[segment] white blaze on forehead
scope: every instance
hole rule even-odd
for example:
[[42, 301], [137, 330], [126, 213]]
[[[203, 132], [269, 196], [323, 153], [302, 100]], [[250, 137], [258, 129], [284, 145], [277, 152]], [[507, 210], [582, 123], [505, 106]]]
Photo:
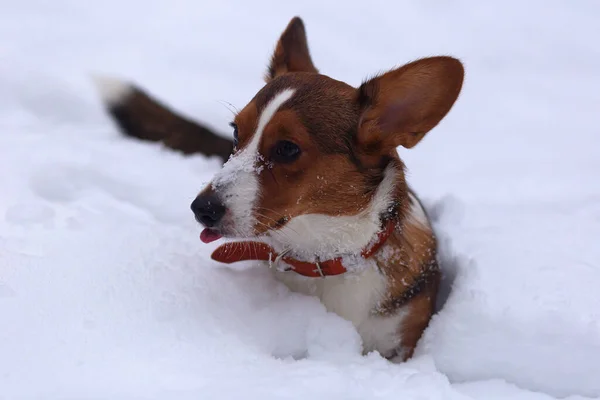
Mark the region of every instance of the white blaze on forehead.
[[294, 89], [287, 89], [274, 96], [264, 108], [260, 115], [256, 131], [251, 142], [248, 146], [247, 150], [256, 152], [265, 128], [279, 108], [288, 100], [292, 97], [295, 91]]
[[253, 214], [253, 208], [259, 193], [258, 171], [256, 166], [259, 154], [258, 150], [265, 128], [282, 105], [292, 97], [295, 91], [294, 89], [286, 89], [273, 97], [266, 105], [260, 115], [256, 129], [249, 144], [241, 151], [226, 162], [211, 184], [231, 214], [231, 220], [237, 232], [242, 235], [250, 235], [255, 222]]

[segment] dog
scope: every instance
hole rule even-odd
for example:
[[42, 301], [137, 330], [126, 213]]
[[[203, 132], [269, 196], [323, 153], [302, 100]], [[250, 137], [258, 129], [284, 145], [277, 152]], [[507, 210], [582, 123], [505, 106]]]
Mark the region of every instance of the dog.
[[423, 58], [367, 79], [357, 88], [319, 73], [309, 52], [304, 23], [299, 17], [293, 17], [279, 38], [265, 76], [265, 84], [232, 121], [233, 141], [170, 109], [133, 84], [107, 80], [98, 83], [108, 110], [125, 135], [160, 142], [172, 149], [187, 154], [200, 153], [221, 158], [224, 163], [221, 169], [191, 203], [192, 214], [203, 228], [199, 238], [205, 243], [226, 239], [211, 255], [214, 260], [225, 263], [253, 260], [269, 266], [276, 278], [294, 291], [317, 297], [328, 310], [353, 323], [362, 339], [364, 354], [375, 351], [395, 363], [410, 359], [433, 314], [440, 280], [436, 238], [426, 211], [405, 178], [405, 167], [397, 152], [397, 147], [413, 148], [448, 114], [461, 92], [465, 69], [458, 59], [448, 56]]

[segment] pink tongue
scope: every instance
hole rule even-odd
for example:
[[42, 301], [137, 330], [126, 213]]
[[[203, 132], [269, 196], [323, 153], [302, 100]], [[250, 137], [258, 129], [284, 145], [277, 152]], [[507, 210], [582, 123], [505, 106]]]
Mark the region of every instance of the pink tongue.
[[200, 236], [200, 240], [205, 243], [209, 243], [219, 239], [222, 237], [219, 233], [213, 230], [206, 228], [201, 232]]

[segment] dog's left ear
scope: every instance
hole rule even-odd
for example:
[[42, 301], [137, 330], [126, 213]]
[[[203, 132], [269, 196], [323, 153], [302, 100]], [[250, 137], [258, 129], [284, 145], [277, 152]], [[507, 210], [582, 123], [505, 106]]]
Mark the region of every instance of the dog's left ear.
[[362, 111], [357, 136], [358, 143], [368, 152], [390, 151], [398, 146], [412, 149], [432, 129], [440, 122], [453, 106], [462, 88], [464, 69], [460, 61], [451, 57], [433, 57], [418, 60], [374, 78], [362, 84], [358, 90], [358, 101]]
[[268, 82], [274, 78], [288, 72], [313, 72], [317, 73], [318, 71], [313, 64], [308, 47], [304, 24], [301, 18], [295, 16], [290, 22], [282, 34], [277, 44], [265, 77], [265, 81]]

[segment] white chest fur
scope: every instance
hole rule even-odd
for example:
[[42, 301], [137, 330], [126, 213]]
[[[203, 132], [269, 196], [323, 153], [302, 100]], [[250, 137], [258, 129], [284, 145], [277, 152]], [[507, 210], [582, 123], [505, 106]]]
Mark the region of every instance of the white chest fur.
[[319, 298], [328, 311], [332, 312], [349, 321], [355, 326], [363, 341], [363, 349], [365, 353], [374, 350], [379, 351], [383, 356], [394, 355], [400, 344], [400, 324], [406, 313], [405, 309], [398, 310], [395, 315], [383, 317], [377, 315], [373, 312], [386, 292], [387, 286], [385, 278], [378, 270], [373, 262], [367, 261], [368, 265], [359, 272], [321, 278], [311, 278], [302, 276], [293, 272], [281, 272], [273, 269], [276, 278], [288, 286], [290, 290]]

